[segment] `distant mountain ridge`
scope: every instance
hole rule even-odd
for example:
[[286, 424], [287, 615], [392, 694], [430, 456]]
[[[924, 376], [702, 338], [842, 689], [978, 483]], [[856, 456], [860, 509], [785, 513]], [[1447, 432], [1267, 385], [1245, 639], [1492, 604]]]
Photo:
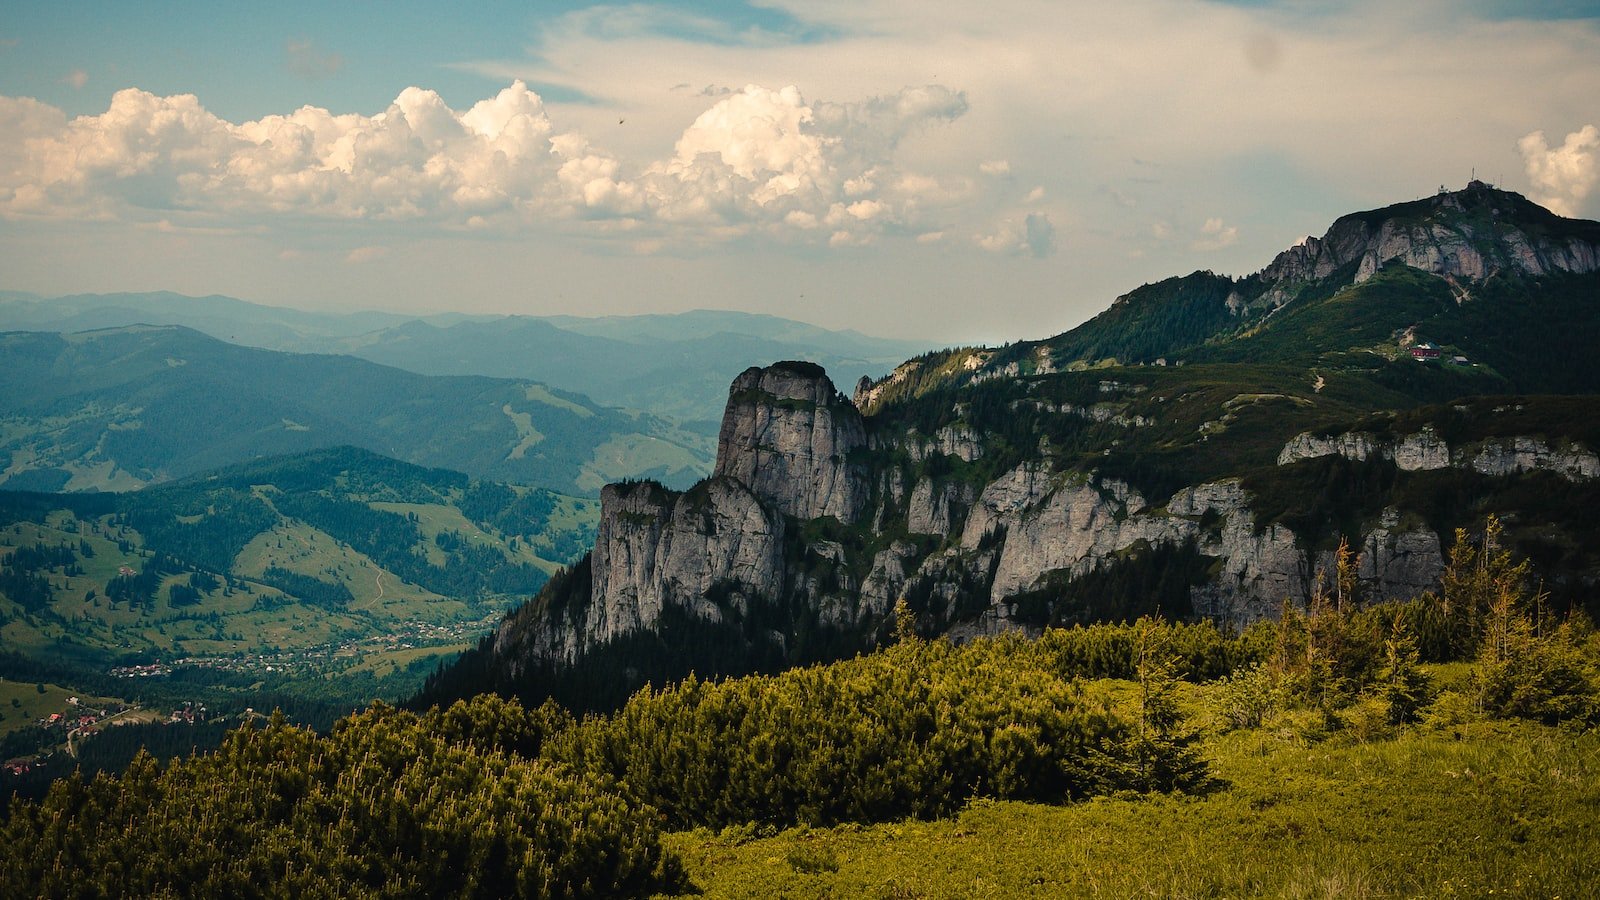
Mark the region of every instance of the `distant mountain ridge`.
[[643, 474], [683, 483], [707, 472], [712, 439], [654, 416], [613, 410], [531, 381], [468, 376], [425, 376], [345, 356], [294, 354], [240, 347], [179, 326], [133, 326], [65, 335], [33, 332], [0, 333], [0, 450], [7, 454], [0, 488], [43, 490], [129, 489], [259, 457], [348, 444], [420, 464], [571, 493], [592, 493], [609, 480]]
[[49, 299], [30, 295], [0, 295], [0, 328], [69, 332], [144, 324], [182, 325], [235, 344], [292, 352], [350, 355], [428, 375], [473, 375], [534, 380], [591, 397], [603, 404], [643, 410], [683, 420], [716, 421], [727, 381], [747, 366], [775, 358], [801, 358], [819, 362], [844, 378], [880, 377], [903, 359], [924, 349], [921, 343], [872, 337], [851, 331], [835, 331], [779, 317], [731, 311], [699, 310], [673, 314], [596, 317], [444, 314], [419, 316], [382, 312], [331, 314], [260, 305], [222, 296], [194, 298], [168, 293], [69, 296]]

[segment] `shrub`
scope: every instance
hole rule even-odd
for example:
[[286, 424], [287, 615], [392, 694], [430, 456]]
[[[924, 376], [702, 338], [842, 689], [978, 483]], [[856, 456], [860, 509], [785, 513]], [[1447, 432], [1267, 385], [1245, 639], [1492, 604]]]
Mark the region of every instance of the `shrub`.
[[[1131, 724], [1040, 663], [1036, 645], [1006, 638], [954, 647], [943, 641], [905, 641], [883, 652], [837, 664], [714, 683], [691, 678], [666, 690], [640, 692], [613, 716], [589, 719], [549, 743], [544, 757], [617, 780], [635, 802], [657, 806], [672, 826], [723, 825], [751, 821], [774, 824], [860, 822], [949, 814], [972, 796], [1058, 801], [1139, 786], [1134, 766]], [[1162, 747], [1147, 767], [1160, 769], [1171, 750]]]
[[676, 863], [663, 852], [652, 812], [625, 804], [610, 785], [544, 762], [521, 762], [442, 741], [411, 715], [380, 706], [344, 721], [327, 738], [287, 725], [279, 718], [260, 729], [246, 727], [232, 732], [218, 752], [162, 768], [142, 753], [120, 778], [63, 779], [40, 804], [20, 804], [5, 825], [0, 846], [0, 894], [7, 896], [260, 896], [265, 888], [275, 895], [372, 896], [555, 897], [637, 895], [676, 885]]

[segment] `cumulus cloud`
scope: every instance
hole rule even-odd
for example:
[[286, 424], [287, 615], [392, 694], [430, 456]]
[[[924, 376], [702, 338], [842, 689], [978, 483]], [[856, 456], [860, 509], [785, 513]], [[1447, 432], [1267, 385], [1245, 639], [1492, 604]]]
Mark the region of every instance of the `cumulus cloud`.
[[58, 218], [143, 218], [153, 212], [245, 217], [265, 213], [350, 219], [463, 221], [471, 215], [517, 216], [525, 207], [582, 203], [582, 191], [562, 191], [558, 171], [572, 159], [553, 145], [550, 126], [538, 97], [519, 83], [463, 113], [455, 113], [434, 92], [408, 87], [386, 111], [375, 116], [337, 115], [313, 106], [236, 125], [212, 115], [192, 94], [161, 97], [134, 88], [116, 92], [106, 113], [73, 119], [11, 99], [0, 105], [0, 121], [22, 117], [20, 164], [0, 176], [0, 213]]
[[[452, 229], [515, 229], [553, 225], [642, 241], [708, 243], [752, 235], [852, 247], [889, 234], [912, 236], [941, 228], [939, 216], [971, 193], [969, 179], [942, 180], [899, 163], [897, 147], [907, 136], [965, 114], [964, 95], [940, 86], [917, 87], [856, 102], [809, 102], [795, 86], [772, 89], [753, 84], [718, 99], [683, 130], [669, 159], [633, 166], [593, 146], [583, 134], [558, 131], [540, 97], [520, 81], [461, 112], [432, 91], [409, 87], [377, 115], [336, 114], [316, 106], [236, 124], [210, 113], [193, 94], [163, 97], [132, 88], [115, 93], [106, 113], [69, 119], [59, 110], [32, 100], [0, 97], [0, 131], [18, 138], [0, 141], [0, 216], [62, 219], [264, 221], [310, 218], [421, 223]], [[1017, 239], [1031, 248], [1047, 225], [1023, 223]]]
[[977, 235], [975, 241], [981, 248], [994, 253], [1041, 258], [1048, 256], [1056, 250], [1055, 229], [1048, 216], [1042, 213], [1030, 213], [1019, 219], [1008, 219], [1000, 223], [997, 229], [989, 233]]
[[1200, 230], [1200, 238], [1193, 242], [1192, 247], [1197, 250], [1215, 250], [1230, 246], [1237, 242], [1239, 235], [1237, 226], [1226, 225], [1221, 218], [1212, 217], [1205, 221]]
[[963, 95], [942, 87], [915, 88], [857, 103], [808, 102], [795, 86], [775, 90], [749, 85], [719, 101], [699, 116], [677, 141], [673, 158], [649, 167], [641, 181], [650, 207], [661, 220], [738, 232], [825, 232], [831, 246], [857, 245], [869, 235], [918, 227], [922, 206], [937, 203], [951, 188], [932, 178], [897, 166], [894, 152], [902, 138], [920, 128], [961, 116], [967, 108]]
[[1523, 137], [1518, 145], [1524, 161], [1527, 175], [1537, 194], [1534, 199], [1561, 215], [1578, 216], [1584, 206], [1584, 202], [1600, 181], [1600, 130], [1593, 125], [1587, 125], [1580, 131], [1569, 133], [1560, 147], [1550, 148], [1543, 131], [1535, 131]]

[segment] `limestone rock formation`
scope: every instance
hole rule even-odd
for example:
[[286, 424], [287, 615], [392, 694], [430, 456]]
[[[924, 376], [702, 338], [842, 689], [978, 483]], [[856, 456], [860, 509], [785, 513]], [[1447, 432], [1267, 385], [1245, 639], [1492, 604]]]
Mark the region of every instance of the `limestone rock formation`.
[[1409, 472], [1450, 468], [1469, 469], [1483, 475], [1500, 476], [1540, 470], [1554, 472], [1571, 481], [1580, 481], [1600, 477], [1600, 457], [1579, 443], [1551, 446], [1544, 438], [1523, 435], [1477, 441], [1452, 448], [1428, 425], [1396, 440], [1385, 440], [1371, 434], [1350, 433], [1328, 436], [1303, 433], [1291, 439], [1279, 453], [1278, 465], [1287, 465], [1303, 460], [1338, 454], [1355, 462], [1376, 458], [1392, 460], [1398, 469]]
[[914, 487], [908, 503], [906, 527], [908, 532], [915, 534], [946, 536], [954, 531], [958, 523], [962, 522], [973, 502], [972, 488], [963, 482], [947, 481], [936, 484], [932, 479], [922, 478]]
[[735, 479], [780, 512], [802, 520], [831, 516], [846, 524], [855, 522], [864, 510], [868, 495], [865, 471], [854, 456], [868, 446], [861, 415], [850, 401], [839, 394], [821, 368], [813, 364], [788, 362], [744, 371], [733, 383], [719, 435], [715, 475]]

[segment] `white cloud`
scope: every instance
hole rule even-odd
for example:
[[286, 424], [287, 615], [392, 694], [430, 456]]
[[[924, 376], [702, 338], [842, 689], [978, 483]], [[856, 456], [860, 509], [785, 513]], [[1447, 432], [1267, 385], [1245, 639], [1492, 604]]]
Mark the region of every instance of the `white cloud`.
[[1235, 244], [1240, 236], [1237, 226], [1226, 225], [1221, 218], [1213, 217], [1205, 221], [1200, 230], [1200, 237], [1190, 245], [1197, 250], [1218, 250]]
[[933, 85], [853, 102], [810, 102], [793, 86], [773, 90], [753, 84], [713, 102], [680, 135], [671, 158], [633, 167], [597, 148], [581, 133], [557, 131], [540, 96], [518, 82], [464, 111], [453, 110], [433, 91], [409, 87], [378, 115], [335, 114], [314, 106], [235, 125], [210, 113], [193, 94], [161, 97], [133, 88], [116, 93], [105, 113], [68, 120], [60, 111], [31, 100], [0, 98], [0, 124], [21, 140], [1, 142], [0, 216], [67, 219], [269, 222], [309, 218], [400, 223], [455, 230], [554, 228], [693, 246], [753, 235], [781, 241], [857, 245], [881, 235], [911, 235], [939, 228], [972, 195], [970, 179], [937, 177], [904, 167], [896, 156], [902, 139], [965, 114], [968, 104], [959, 92]]
[[345, 257], [345, 262], [353, 264], [361, 264], [376, 261], [388, 255], [389, 251], [387, 247], [379, 246], [363, 246], [351, 250]]
[[73, 70], [62, 78], [61, 81], [77, 89], [82, 89], [88, 83], [89, 77], [87, 72], [81, 68]]
[[1055, 229], [1047, 214], [1030, 213], [1023, 217], [1003, 220], [994, 231], [975, 236], [975, 241], [981, 248], [994, 253], [1044, 258], [1056, 250]]
[[1600, 180], [1600, 130], [1593, 125], [1587, 125], [1579, 131], [1568, 134], [1560, 146], [1552, 149], [1548, 145], [1543, 131], [1535, 131], [1523, 137], [1518, 143], [1529, 180], [1536, 192], [1534, 199], [1562, 216], [1577, 216], [1585, 209], [1585, 202]]
[[[463, 62], [462, 68], [581, 90], [587, 102], [561, 111], [597, 126], [626, 109], [632, 141], [655, 129], [657, 146], [675, 137], [683, 122], [667, 114], [692, 98], [672, 85], [797, 84], [820, 96], [844, 97], [930, 81], [960, 87], [971, 109], [934, 140], [914, 141], [900, 161], [947, 180], [967, 172], [980, 182], [1005, 162], [1011, 176], [1044, 183], [1053, 198], [1074, 198], [1078, 221], [1096, 220], [1106, 236], [1143, 231], [1152, 217], [1181, 221], [1186, 209], [1210, 209], [1231, 221], [1244, 213], [1235, 204], [1246, 192], [1300, 211], [1316, 195], [1315, 222], [1295, 220], [1282, 235], [1255, 228], [1240, 237], [1234, 254], [1269, 253], [1287, 237], [1348, 211], [1420, 195], [1470, 170], [1510, 173], [1523, 167], [1509, 139], [1530, 132], [1539, 121], [1588, 107], [1600, 92], [1600, 31], [1590, 24], [1511, 16], [1485, 17], [1448, 0], [1399, 5], [1373, 0], [1330, 5], [1135, 0], [1119, 4], [1003, 0], [981, 6], [944, 0], [761, 0], [792, 17], [809, 36], [801, 41], [727, 34], [712, 41], [683, 36], [682, 29], [601, 30], [583, 16], [554, 17], [542, 23], [526, 60]], [[1163, 178], [1163, 191], [1140, 191], [1138, 213], [1127, 210], [1132, 195], [1111, 193], [1084, 202], [1084, 176], [1115, 189]], [[991, 196], [989, 208], [943, 224], [969, 234], [1016, 212]], [[1401, 84], [1427, 104], [1373, 103]]]
[[985, 160], [979, 164], [979, 171], [983, 174], [993, 176], [1002, 176], [1010, 174], [1011, 168], [1008, 160], [1000, 159], [995, 160]]

